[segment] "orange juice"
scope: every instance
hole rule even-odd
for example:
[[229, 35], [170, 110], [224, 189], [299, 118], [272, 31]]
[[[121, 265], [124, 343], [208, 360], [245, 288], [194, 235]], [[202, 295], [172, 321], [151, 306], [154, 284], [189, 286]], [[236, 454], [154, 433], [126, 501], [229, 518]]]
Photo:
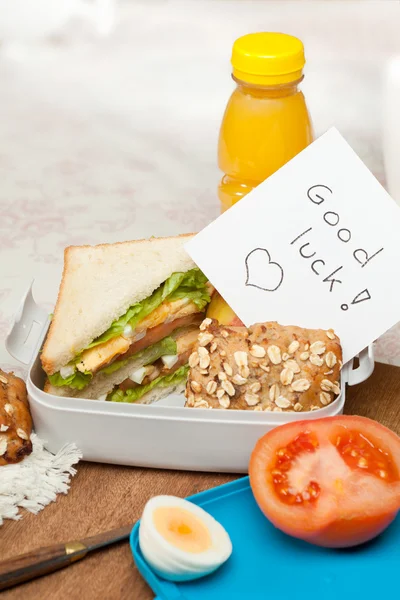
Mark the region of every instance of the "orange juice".
[[[220, 130], [218, 153], [219, 167], [225, 174], [220, 183], [218, 191], [222, 212], [229, 208], [282, 166], [313, 141], [313, 129], [303, 93], [298, 89], [303, 77], [303, 69], [305, 61], [303, 44], [298, 38], [281, 33], [257, 33], [244, 36], [234, 42], [231, 61], [233, 69], [232, 76], [237, 85], [227, 105]], [[240, 325], [241, 322], [222, 297], [215, 292], [206, 314], [225, 325]]]
[[222, 122], [219, 139], [218, 156], [219, 167], [225, 174], [220, 183], [218, 190], [222, 212], [229, 208], [313, 141], [313, 129], [303, 93], [299, 89], [299, 85], [303, 78], [303, 68], [305, 63], [303, 43], [295, 37], [279, 33], [257, 33], [240, 37], [234, 44], [232, 54], [233, 78], [237, 85], [229, 100]]

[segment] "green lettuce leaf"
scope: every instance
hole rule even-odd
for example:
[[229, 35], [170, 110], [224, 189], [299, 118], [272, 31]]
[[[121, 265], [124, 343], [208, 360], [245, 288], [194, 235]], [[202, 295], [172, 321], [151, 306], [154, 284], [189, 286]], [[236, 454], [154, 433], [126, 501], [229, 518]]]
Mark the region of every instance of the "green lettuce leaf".
[[118, 389], [108, 395], [107, 400], [115, 402], [121, 402], [132, 403], [138, 401], [145, 394], [156, 387], [166, 387], [172, 384], [175, 384], [186, 379], [189, 369], [189, 364], [181, 367], [176, 371], [170, 375], [162, 376], [153, 380], [153, 381], [146, 385], [139, 386], [125, 391]]
[[[127, 359], [117, 360], [99, 371], [99, 373], [111, 374], [126, 365], [129, 361], [134, 360], [143, 359], [143, 364], [146, 365], [153, 363], [162, 356], [171, 354], [173, 355], [177, 353], [177, 348], [175, 340], [171, 337], [167, 337], [147, 348], [138, 352]], [[84, 389], [90, 382], [93, 376], [91, 372], [82, 373], [77, 371], [67, 378], [63, 379], [59, 372], [49, 376], [50, 381], [55, 387], [67, 386], [79, 390]]]
[[126, 326], [129, 325], [134, 329], [146, 317], [162, 304], [166, 300], [170, 301], [184, 298], [188, 298], [193, 301], [201, 311], [210, 301], [210, 297], [206, 286], [207, 278], [197, 267], [185, 273], [178, 272], [171, 275], [152, 295], [140, 302], [130, 307], [125, 315], [113, 322], [108, 330], [89, 345], [88, 348], [94, 347], [122, 334]]
[[91, 372], [87, 372], [81, 373], [80, 371], [76, 371], [75, 373], [64, 379], [59, 372], [53, 374], [48, 376], [50, 382], [53, 386], [57, 387], [68, 386], [74, 389], [80, 390], [85, 388], [90, 382], [93, 376]]
[[173, 301], [178, 299], [187, 298], [191, 300], [197, 307], [199, 311], [203, 310], [210, 301], [210, 296], [206, 285], [208, 281], [207, 277], [199, 269], [195, 268], [187, 272], [181, 282], [178, 288], [172, 292], [168, 298], [169, 301]]
[[[126, 365], [129, 361], [129, 359], [126, 359], [122, 360], [117, 360], [109, 365], [100, 370], [99, 373], [103, 373], [108, 375], [113, 373], [117, 371]], [[131, 357], [133, 358], [136, 356], [134, 355]]]

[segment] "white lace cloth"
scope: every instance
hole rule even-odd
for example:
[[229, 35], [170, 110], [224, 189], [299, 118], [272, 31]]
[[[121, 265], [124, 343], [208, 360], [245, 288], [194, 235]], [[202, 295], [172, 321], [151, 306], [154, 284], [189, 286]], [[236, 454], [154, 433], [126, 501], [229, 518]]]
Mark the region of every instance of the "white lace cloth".
[[17, 520], [22, 518], [24, 512], [19, 509], [24, 509], [34, 514], [38, 513], [46, 506], [56, 500], [58, 494], [66, 494], [69, 490], [71, 478], [77, 473], [74, 467], [82, 457], [81, 453], [74, 444], [65, 445], [55, 456], [44, 449], [42, 441], [36, 434], [32, 433], [33, 452], [18, 464], [0, 467], [0, 527], [6, 518]]

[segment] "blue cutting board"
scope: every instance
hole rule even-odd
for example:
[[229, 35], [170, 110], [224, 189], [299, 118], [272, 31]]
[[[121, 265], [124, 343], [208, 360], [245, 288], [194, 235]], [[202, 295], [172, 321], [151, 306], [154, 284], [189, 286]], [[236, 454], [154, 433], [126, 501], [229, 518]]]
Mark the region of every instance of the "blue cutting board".
[[285, 600], [374, 600], [400, 596], [400, 514], [388, 529], [380, 536], [371, 542], [355, 549], [339, 550], [323, 549], [292, 538], [278, 531], [263, 515], [256, 504], [251, 491], [248, 476], [238, 480], [195, 495], [187, 499], [207, 510], [224, 526], [232, 540], [233, 552], [229, 560], [214, 573], [196, 581], [175, 583], [166, 581], [156, 575], [144, 560], [139, 549], [138, 537], [139, 521], [133, 529], [130, 538], [131, 549], [138, 569], [159, 600], [254, 600], [258, 599]]

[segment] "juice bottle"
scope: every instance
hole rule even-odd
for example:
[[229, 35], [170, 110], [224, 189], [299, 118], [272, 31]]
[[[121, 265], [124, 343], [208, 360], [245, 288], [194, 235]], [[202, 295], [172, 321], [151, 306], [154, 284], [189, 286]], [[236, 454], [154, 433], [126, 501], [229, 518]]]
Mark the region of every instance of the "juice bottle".
[[[303, 69], [305, 61], [303, 44], [300, 40], [287, 34], [266, 32], [246, 35], [236, 40], [233, 47], [231, 62], [233, 69], [232, 76], [237, 85], [227, 104], [220, 131], [218, 151], [218, 165], [225, 174], [219, 185], [218, 192], [222, 213], [229, 208], [292, 158], [313, 141], [313, 129], [303, 93], [298, 89], [303, 77]], [[206, 315], [215, 318], [222, 324], [238, 325], [242, 323], [219, 294], [215, 292]]]
[[231, 61], [233, 69], [232, 76], [237, 85], [227, 104], [220, 131], [218, 151], [218, 165], [225, 174], [220, 183], [218, 191], [222, 212], [230, 207], [282, 166], [313, 141], [312, 125], [303, 93], [298, 89], [303, 77], [302, 71], [305, 63], [303, 44], [298, 38], [282, 33], [256, 33], [243, 36], [234, 42]]

